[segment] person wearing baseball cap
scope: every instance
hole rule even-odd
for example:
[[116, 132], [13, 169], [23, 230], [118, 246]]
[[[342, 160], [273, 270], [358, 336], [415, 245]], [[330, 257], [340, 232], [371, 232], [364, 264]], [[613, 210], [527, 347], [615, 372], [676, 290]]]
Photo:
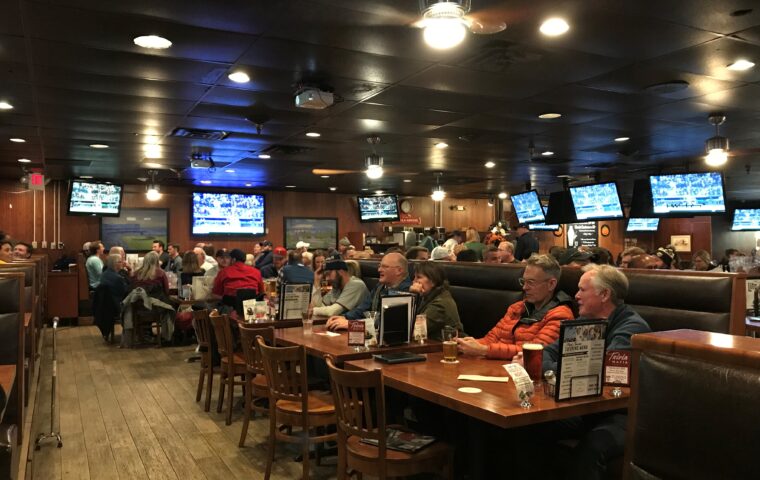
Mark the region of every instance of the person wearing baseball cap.
[[264, 292], [264, 287], [260, 271], [254, 267], [245, 264], [246, 255], [241, 249], [234, 249], [229, 252], [229, 257], [230, 265], [220, 270], [215, 279], [212, 291], [212, 298], [220, 298], [225, 305], [235, 306], [236, 297], [238, 289], [253, 289], [258, 294]]
[[280, 271], [287, 261], [287, 251], [283, 246], [278, 246], [271, 251], [271, 263], [260, 269], [263, 278], [269, 278], [278, 277]]
[[539, 252], [539, 242], [529, 230], [528, 225], [524, 223], [520, 223], [516, 228], [517, 238], [515, 249], [514, 256], [518, 261], [525, 261], [533, 254]]
[[298, 241], [296, 244], [296, 250], [300, 253], [306, 252], [310, 246], [310, 243], [302, 241]]
[[[352, 276], [349, 272], [347, 263], [339, 255], [326, 261], [324, 267], [315, 271], [313, 275], [314, 285], [312, 292], [312, 303], [314, 315], [332, 317], [353, 309], [369, 296], [369, 292], [364, 282], [356, 277]], [[332, 290], [322, 297], [320, 286], [323, 274], [332, 286]]]

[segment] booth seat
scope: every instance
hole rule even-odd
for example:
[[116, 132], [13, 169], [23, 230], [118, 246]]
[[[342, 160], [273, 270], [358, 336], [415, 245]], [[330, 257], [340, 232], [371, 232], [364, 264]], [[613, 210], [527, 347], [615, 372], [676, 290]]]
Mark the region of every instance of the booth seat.
[[[631, 284], [627, 301], [649, 324], [654, 331], [659, 331], [686, 328], [728, 334], [743, 335], [745, 327], [746, 274], [740, 273], [668, 271], [623, 269]], [[451, 290], [466, 332], [474, 337], [482, 337], [503, 317], [509, 305], [522, 298], [522, 291], [518, 281], [522, 274], [524, 267], [520, 265], [498, 265], [450, 262], [439, 262], [447, 273]], [[572, 297], [576, 294], [578, 282], [583, 272], [577, 267], [563, 267], [559, 288]], [[362, 278], [371, 290], [377, 283], [379, 262], [375, 260], [359, 260]], [[410, 273], [414, 268], [411, 261]]]

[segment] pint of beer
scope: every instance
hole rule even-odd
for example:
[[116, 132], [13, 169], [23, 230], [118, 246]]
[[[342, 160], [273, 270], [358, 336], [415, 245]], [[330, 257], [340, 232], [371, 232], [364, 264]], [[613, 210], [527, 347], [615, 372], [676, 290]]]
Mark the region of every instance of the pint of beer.
[[542, 377], [542, 367], [543, 345], [536, 343], [525, 343], [522, 345], [523, 353], [523, 361], [525, 369], [533, 381], [540, 381]]
[[442, 346], [443, 356], [443, 362], [448, 363], [457, 363], [457, 340], [458, 333], [456, 329], [452, 327], [444, 327], [442, 334], [442, 338], [443, 342]]

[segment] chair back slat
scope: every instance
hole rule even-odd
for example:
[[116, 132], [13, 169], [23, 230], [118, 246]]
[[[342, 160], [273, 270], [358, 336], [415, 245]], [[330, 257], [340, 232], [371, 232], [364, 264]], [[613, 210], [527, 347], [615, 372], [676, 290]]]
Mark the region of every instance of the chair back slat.
[[257, 346], [257, 337], [261, 336], [267, 345], [274, 345], [275, 341], [274, 327], [252, 328], [240, 325], [241, 344], [246, 361], [247, 370], [252, 373], [265, 375], [265, 369], [262, 356]]
[[359, 371], [348, 371], [335, 367], [333, 359], [327, 356], [326, 361], [329, 369], [331, 385], [335, 402], [337, 421], [338, 427], [348, 436], [354, 435], [364, 438], [378, 440], [381, 452], [385, 451], [386, 439], [385, 435], [386, 425], [384, 390], [381, 370]]
[[207, 309], [193, 311], [193, 317], [195, 324], [196, 336], [199, 346], [204, 347], [209, 347], [210, 343], [211, 329], [212, 328], [210, 324], [209, 313]]
[[231, 329], [228, 316], [225, 314], [219, 314], [215, 311], [209, 315], [216, 339], [219, 354], [223, 357], [228, 357], [231, 363], [234, 349]]
[[303, 346], [283, 347], [274, 347], [266, 345], [263, 338], [257, 338], [257, 343], [264, 363], [265, 373], [269, 383], [270, 398], [274, 401], [281, 400], [301, 402], [303, 407], [303, 411], [307, 412], [307, 400], [308, 394], [306, 361], [305, 350]]

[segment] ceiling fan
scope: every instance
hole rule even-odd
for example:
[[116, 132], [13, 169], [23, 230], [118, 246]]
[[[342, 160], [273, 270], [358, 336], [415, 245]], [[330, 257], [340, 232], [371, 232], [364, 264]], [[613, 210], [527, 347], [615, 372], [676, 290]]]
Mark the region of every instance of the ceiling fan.
[[427, 44], [433, 48], [440, 49], [446, 49], [454, 47], [464, 40], [467, 30], [475, 34], [491, 34], [500, 32], [506, 29], [506, 23], [501, 19], [505, 17], [504, 6], [472, 11], [471, 0], [419, 0], [422, 18], [413, 25], [424, 30], [424, 38]]

